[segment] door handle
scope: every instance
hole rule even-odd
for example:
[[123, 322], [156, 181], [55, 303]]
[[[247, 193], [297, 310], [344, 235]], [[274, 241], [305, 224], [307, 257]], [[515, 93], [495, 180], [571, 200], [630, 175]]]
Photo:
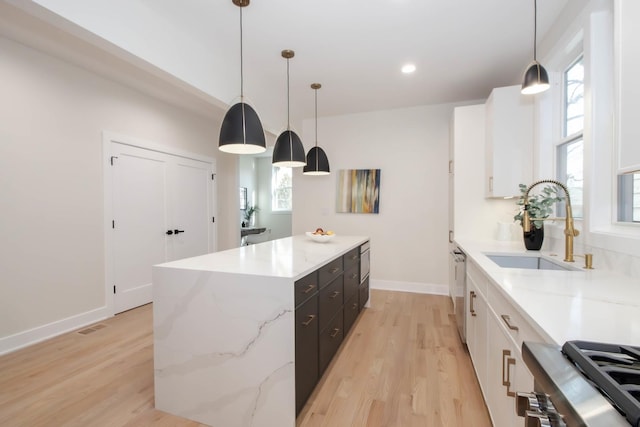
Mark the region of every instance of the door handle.
[[176, 234], [183, 233], [186, 231], [182, 230], [174, 229], [174, 233]]
[[169, 230], [165, 233], [168, 235], [172, 235], [174, 232], [171, 230]]

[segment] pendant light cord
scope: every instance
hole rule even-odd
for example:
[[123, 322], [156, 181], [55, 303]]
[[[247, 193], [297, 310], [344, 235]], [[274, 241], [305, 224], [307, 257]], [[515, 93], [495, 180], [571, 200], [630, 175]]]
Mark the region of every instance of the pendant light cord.
[[318, 144], [318, 127], [317, 108], [317, 89], [313, 90], [315, 91], [315, 145], [317, 148]]
[[289, 71], [289, 58], [285, 58], [287, 59], [287, 130], [290, 130], [290, 95], [289, 90], [290, 92]]
[[243, 20], [242, 7], [239, 7], [240, 11], [240, 65], [241, 71], [240, 75], [241, 79], [241, 93], [240, 97], [242, 102], [244, 101], [243, 84]]
[[534, 56], [534, 61], [537, 62], [537, 50], [536, 46], [537, 44], [537, 0], [534, 0]]

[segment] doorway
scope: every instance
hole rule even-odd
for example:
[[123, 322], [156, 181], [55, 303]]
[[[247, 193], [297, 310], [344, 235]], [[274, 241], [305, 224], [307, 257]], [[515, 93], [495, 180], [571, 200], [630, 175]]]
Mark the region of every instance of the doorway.
[[172, 153], [165, 149], [123, 137], [105, 136], [105, 183], [106, 257], [107, 294], [111, 294], [112, 313], [116, 314], [147, 303], [152, 302], [152, 290], [151, 267], [157, 264], [208, 253], [215, 250], [215, 222], [214, 207], [215, 173], [213, 160], [182, 153]]

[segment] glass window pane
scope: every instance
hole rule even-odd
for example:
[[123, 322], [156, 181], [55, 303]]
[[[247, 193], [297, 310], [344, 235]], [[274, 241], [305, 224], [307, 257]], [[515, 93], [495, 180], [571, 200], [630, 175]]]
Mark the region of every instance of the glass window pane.
[[623, 222], [640, 222], [640, 172], [618, 175], [618, 207], [618, 221]]
[[564, 72], [564, 94], [565, 98], [564, 125], [564, 137], [569, 136], [583, 131], [584, 123], [584, 73], [583, 58], [581, 57]]
[[[571, 199], [572, 211], [574, 218], [583, 218], [583, 150], [584, 146], [582, 138], [558, 146], [558, 179], [562, 182], [566, 183]], [[564, 208], [563, 206], [559, 208], [558, 215], [562, 215]]]
[[290, 211], [292, 208], [292, 169], [284, 167], [273, 167], [272, 172], [272, 211]]

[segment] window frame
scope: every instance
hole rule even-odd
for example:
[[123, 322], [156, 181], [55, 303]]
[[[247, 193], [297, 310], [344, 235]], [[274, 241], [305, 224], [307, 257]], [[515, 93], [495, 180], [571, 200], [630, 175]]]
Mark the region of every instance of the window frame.
[[[577, 131], [567, 135], [568, 111], [568, 102], [566, 78], [568, 71], [578, 63], [582, 62], [584, 72], [583, 79], [583, 86], [586, 86], [586, 68], [584, 64], [585, 58], [584, 49], [580, 48], [573, 51], [565, 57], [570, 59], [562, 69], [563, 71], [559, 73], [561, 90], [560, 93], [560, 125], [557, 129], [554, 147], [555, 173], [556, 179], [561, 182], [568, 184], [567, 171], [567, 147], [581, 140], [583, 153], [582, 158], [583, 171], [582, 202], [580, 211], [576, 216], [576, 209], [573, 213], [575, 219], [579, 220], [583, 219], [586, 207], [584, 203], [585, 183], [584, 169], [585, 161], [585, 133], [584, 126], [586, 118], [586, 108], [584, 108], [583, 115], [583, 127]], [[565, 202], [560, 202], [556, 204], [556, 216], [560, 216], [560, 212], [565, 212]]]

